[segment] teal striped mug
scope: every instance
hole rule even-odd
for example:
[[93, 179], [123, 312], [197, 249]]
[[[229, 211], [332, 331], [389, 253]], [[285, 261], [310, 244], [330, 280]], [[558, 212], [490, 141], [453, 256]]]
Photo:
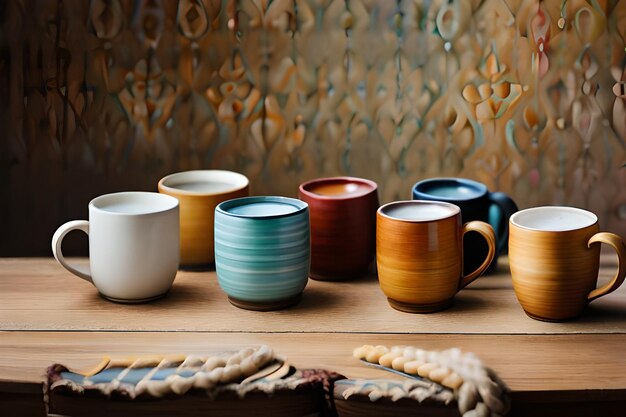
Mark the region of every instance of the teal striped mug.
[[219, 285], [227, 295], [231, 304], [244, 309], [264, 311], [282, 309], [297, 303], [308, 281], [310, 262], [310, 233], [308, 205], [302, 201], [285, 197], [262, 196], [238, 198], [220, 203], [215, 209], [215, 263]]

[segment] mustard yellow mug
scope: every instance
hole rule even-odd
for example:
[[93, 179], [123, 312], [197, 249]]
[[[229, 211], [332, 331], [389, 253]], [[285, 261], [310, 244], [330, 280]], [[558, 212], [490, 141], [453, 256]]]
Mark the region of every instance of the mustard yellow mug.
[[200, 267], [214, 263], [214, 223], [215, 209], [219, 203], [228, 200], [248, 196], [249, 190], [249, 180], [243, 175], [235, 172], [220, 170], [196, 170], [176, 173], [167, 176], [161, 179], [158, 184], [158, 189], [160, 193], [166, 194], [177, 198], [180, 203], [180, 262], [182, 267]]

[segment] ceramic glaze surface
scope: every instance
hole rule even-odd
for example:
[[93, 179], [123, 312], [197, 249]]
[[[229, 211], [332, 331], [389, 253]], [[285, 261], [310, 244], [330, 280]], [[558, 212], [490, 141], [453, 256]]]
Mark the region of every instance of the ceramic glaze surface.
[[297, 212], [299, 208], [290, 204], [267, 202], [262, 202], [260, 203], [252, 203], [234, 207], [227, 210], [230, 213], [243, 216], [258, 217], [266, 217], [277, 216]]
[[455, 198], [474, 198], [480, 195], [474, 190], [468, 187], [441, 187], [429, 190], [430, 194], [438, 197]]
[[[215, 227], [215, 250], [216, 268], [219, 284], [232, 301], [243, 302], [260, 305], [274, 303], [292, 299], [302, 293], [308, 279], [310, 260], [310, 235], [308, 206], [303, 201], [282, 197], [249, 197], [232, 200], [222, 203], [216, 208]], [[253, 217], [251, 211], [244, 216], [233, 213], [238, 207], [262, 205], [266, 204], [270, 207], [289, 205], [294, 209], [290, 212], [277, 211], [274, 216], [267, 216], [267, 210], [262, 210], [259, 217]]]
[[368, 184], [364, 184], [347, 180], [335, 180], [329, 179], [329, 181], [322, 181], [312, 184], [308, 187], [308, 191], [321, 196], [333, 196], [340, 197], [353, 196], [366, 193], [372, 191], [372, 186]]
[[128, 203], [114, 203], [103, 206], [101, 210], [112, 213], [127, 214], [141, 214], [146, 212], [144, 211], [147, 208], [140, 204]]
[[121, 192], [102, 196], [94, 199], [89, 203], [93, 208], [107, 212], [123, 214], [144, 214], [155, 213], [171, 209], [177, 204], [171, 199], [162, 198], [153, 193], [135, 192]]
[[[614, 291], [624, 280], [626, 273], [625, 263], [626, 248], [622, 239], [617, 235], [610, 233], [599, 233], [599, 227], [594, 214], [577, 208], [559, 207], [542, 207], [523, 210], [511, 217], [511, 234], [509, 244], [509, 257], [513, 286], [517, 297], [525, 312], [532, 318], [549, 321], [563, 321], [579, 316], [590, 301]], [[599, 242], [607, 243], [615, 249], [618, 255], [618, 271], [613, 279], [602, 287], [596, 289], [599, 266], [600, 247]], [[540, 230], [551, 227], [551, 221], [555, 222], [553, 228], [562, 230]], [[538, 231], [523, 226], [537, 226]]]
[[[52, 242], [53, 252], [58, 261], [71, 272], [93, 283], [102, 295], [113, 300], [123, 302], [133, 302], [146, 301], [163, 295], [169, 290], [176, 275], [179, 263], [179, 207], [176, 198], [155, 193], [133, 192], [125, 192], [98, 197], [89, 204], [89, 222], [83, 221], [70, 222], [60, 227], [55, 234]], [[83, 230], [89, 235], [90, 263], [90, 271], [82, 271], [67, 264], [61, 252], [61, 244], [64, 236], [73, 229]], [[118, 207], [122, 207], [127, 212], [121, 212]], [[115, 207], [116, 211], [106, 210]]]
[[397, 204], [385, 207], [387, 208], [381, 211], [381, 213], [393, 218], [402, 220], [425, 221], [429, 221], [441, 219], [452, 216], [460, 212], [458, 208], [450, 206], [444, 206], [436, 204], [428, 204], [427, 202], [419, 201], [413, 202], [406, 202], [403, 204]]
[[192, 170], [171, 174], [165, 177], [159, 182], [161, 187], [166, 191], [176, 190], [180, 192], [188, 192], [194, 194], [215, 194], [234, 191], [247, 187], [249, 183], [248, 178], [243, 175], [236, 172], [221, 170]]
[[299, 189], [299, 198], [309, 204], [311, 216], [311, 234], [312, 246], [311, 277], [320, 280], [344, 280], [354, 278], [365, 274], [373, 261], [375, 249], [375, 219], [378, 202], [377, 185], [373, 181], [351, 177], [333, 177], [312, 180], [301, 185]]
[[436, 197], [443, 197], [448, 199], [467, 200], [483, 197], [488, 191], [485, 185], [474, 181], [462, 179], [450, 178], [436, 178], [422, 181], [421, 181], [414, 186], [414, 195], [419, 198], [419, 194], [424, 194]]
[[162, 179], [158, 183], [159, 192], [176, 197], [180, 202], [180, 234], [181, 264], [185, 266], [196, 266], [209, 264], [214, 262], [214, 219], [215, 207], [220, 203], [227, 200], [247, 196], [249, 192], [248, 179], [243, 175], [235, 172], [219, 170], [196, 170], [172, 174]]
[[[376, 250], [379, 280], [382, 291], [387, 296], [392, 307], [406, 312], [431, 312], [443, 309], [449, 306], [455, 293], [470, 283], [483, 273], [493, 259], [495, 252], [495, 235], [491, 226], [483, 222], [475, 221], [462, 225], [460, 213], [456, 207], [447, 203], [410, 201], [390, 203], [379, 208], [377, 215]], [[486, 239], [489, 249], [487, 256], [476, 270], [465, 276], [462, 271], [463, 259], [463, 235], [470, 231], [476, 231]], [[447, 211], [454, 214], [436, 220], [416, 221], [393, 218], [384, 213], [394, 212], [394, 206], [431, 206], [439, 205], [442, 211]]]
[[204, 194], [211, 193], [224, 192], [232, 189], [234, 185], [230, 183], [211, 181], [196, 181], [194, 182], [188, 182], [177, 184], [175, 188], [179, 190], [199, 193]]
[[574, 230], [590, 226], [598, 221], [597, 216], [587, 211], [568, 207], [538, 207], [524, 210], [511, 217], [511, 222], [519, 226], [527, 229], [547, 231], [561, 231]]

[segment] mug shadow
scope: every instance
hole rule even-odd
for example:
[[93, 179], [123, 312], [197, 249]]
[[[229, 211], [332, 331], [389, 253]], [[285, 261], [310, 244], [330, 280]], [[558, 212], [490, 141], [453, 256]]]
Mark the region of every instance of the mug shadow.
[[216, 270], [215, 264], [214, 262], [212, 263], [197, 265], [180, 265], [179, 267], [179, 271], [188, 272], [215, 272]]
[[456, 313], [463, 314], [468, 312], [477, 311], [484, 311], [484, 309], [488, 308], [489, 300], [485, 300], [484, 297], [480, 297], [467, 294], [464, 296], [457, 294], [453, 300], [452, 304], [449, 308], [443, 311], [448, 311], [451, 313]]
[[429, 312], [422, 312], [418, 313], [393, 309], [392, 305], [390, 307], [395, 311], [402, 314], [413, 315], [423, 315], [425, 316], [433, 314], [465, 314], [476, 310], [480, 311], [489, 303], [480, 298], [472, 296], [460, 297], [457, 295], [453, 300], [451, 305], [443, 309]]
[[104, 301], [117, 305], [130, 307], [135, 306], [147, 306], [145, 305], [166, 307], [172, 305], [182, 303], [204, 302], [209, 298], [195, 287], [187, 285], [178, 285], [174, 284], [168, 292], [161, 297], [157, 299], [147, 301], [132, 303], [134, 302], [121, 302], [109, 299], [97, 292], [92, 296], [90, 301]]
[[342, 280], [330, 281], [324, 281], [327, 282], [332, 282], [333, 284], [342, 285], [352, 284], [361, 285], [366, 285], [371, 282], [377, 282], [378, 278], [376, 274], [368, 273], [361, 276], [346, 279]]
[[581, 316], [572, 322], [583, 323], [616, 323], [623, 324], [626, 319], [626, 305], [598, 305], [590, 304], [583, 312]]
[[211, 298], [207, 293], [202, 291], [197, 286], [175, 283], [170, 290], [164, 297], [149, 304], [166, 307], [170, 305], [175, 305], [183, 303], [190, 304], [198, 302], [205, 302]]
[[305, 288], [303, 292], [301, 301], [297, 304], [287, 309], [289, 312], [298, 312], [321, 311], [339, 305], [341, 302], [341, 295], [336, 291], [329, 291], [313, 286]]

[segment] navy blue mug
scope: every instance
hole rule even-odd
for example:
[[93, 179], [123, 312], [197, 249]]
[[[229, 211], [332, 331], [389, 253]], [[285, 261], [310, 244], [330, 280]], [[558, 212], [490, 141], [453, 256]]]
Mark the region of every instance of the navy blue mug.
[[[442, 201], [454, 204], [460, 207], [463, 223], [476, 220], [487, 222], [492, 225], [497, 237], [497, 249], [496, 256], [489, 269], [493, 269], [497, 263], [497, 256], [508, 249], [508, 222], [511, 215], [518, 211], [517, 205], [507, 194], [500, 192], [489, 192], [484, 184], [472, 180], [460, 178], [434, 178], [420, 181], [413, 186], [412, 195], [414, 200]], [[467, 233], [464, 238], [464, 272], [475, 270], [485, 258], [488, 250], [484, 240], [475, 233]]]

